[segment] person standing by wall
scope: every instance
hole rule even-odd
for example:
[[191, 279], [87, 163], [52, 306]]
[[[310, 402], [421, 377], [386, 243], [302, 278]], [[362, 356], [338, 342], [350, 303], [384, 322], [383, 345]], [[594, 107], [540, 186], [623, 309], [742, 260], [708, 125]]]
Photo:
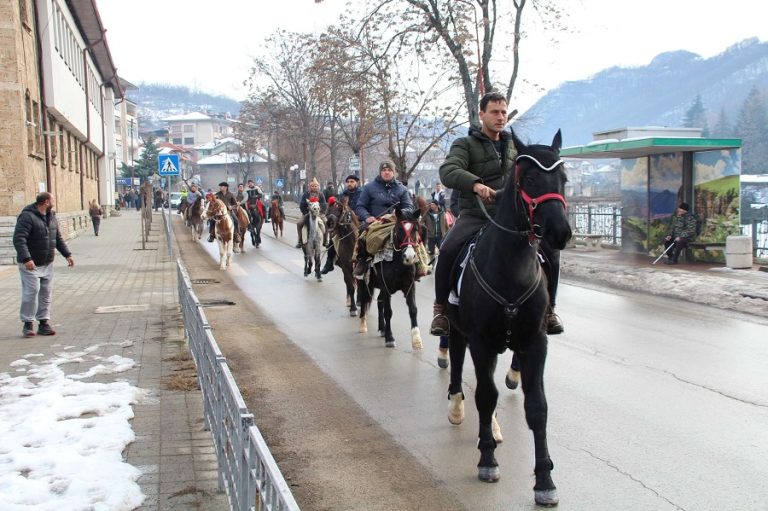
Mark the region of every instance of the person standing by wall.
[[56, 249], [65, 257], [70, 267], [74, 266], [72, 255], [61, 234], [55, 212], [53, 211], [54, 197], [48, 192], [42, 192], [37, 195], [35, 203], [26, 206], [18, 216], [13, 237], [22, 286], [22, 296], [20, 310], [20, 318], [23, 324], [22, 337], [35, 337], [34, 320], [39, 321], [37, 335], [56, 335], [49, 323], [54, 272], [53, 263]]
[[444, 211], [440, 206], [438, 200], [434, 199], [429, 203], [429, 209], [422, 219], [427, 231], [427, 243], [428, 253], [431, 257], [435, 255], [435, 250], [440, 248], [443, 236], [448, 232], [448, 226], [445, 217]]
[[102, 209], [97, 200], [93, 199], [89, 204], [89, 214], [91, 217], [93, 227], [95, 236], [99, 235], [100, 224], [103, 213]]

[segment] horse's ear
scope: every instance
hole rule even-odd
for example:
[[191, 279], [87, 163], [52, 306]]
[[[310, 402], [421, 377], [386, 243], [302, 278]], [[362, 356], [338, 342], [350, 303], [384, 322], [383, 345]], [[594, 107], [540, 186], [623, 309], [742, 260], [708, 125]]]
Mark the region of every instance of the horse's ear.
[[395, 210], [394, 210], [396, 218], [399, 220], [403, 219], [402, 218], [402, 208], [401, 210], [400, 206], [395, 206]]
[[552, 145], [552, 149], [557, 153], [559, 154], [559, 152], [562, 146], [562, 136], [561, 131], [559, 128], [553, 139]]
[[518, 137], [512, 128], [510, 128], [510, 132], [513, 143], [518, 153], [519, 153], [523, 152], [521, 151], [526, 148], [526, 144], [523, 143], [521, 139], [518, 138]]

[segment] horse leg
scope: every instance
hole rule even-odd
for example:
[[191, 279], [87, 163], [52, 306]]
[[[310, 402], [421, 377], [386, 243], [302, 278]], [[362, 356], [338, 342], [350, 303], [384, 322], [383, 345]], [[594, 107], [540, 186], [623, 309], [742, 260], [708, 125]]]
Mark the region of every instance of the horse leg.
[[367, 333], [368, 329], [367, 324], [367, 313], [369, 309], [372, 298], [371, 294], [371, 290], [368, 283], [361, 281], [358, 290], [358, 294], [360, 301], [360, 318], [359, 333]]
[[[396, 343], [392, 333], [391, 324], [392, 312], [391, 301], [391, 295], [382, 291], [380, 294], [380, 299], [383, 307], [384, 327], [383, 335], [385, 339], [385, 346], [391, 348], [395, 348]], [[380, 321], [382, 315], [380, 313]]]
[[478, 448], [481, 454], [478, 466], [478, 478], [485, 482], [497, 482], [500, 477], [500, 472], [494, 455], [497, 442], [493, 434], [493, 419], [498, 397], [498, 391], [493, 380], [493, 376], [497, 359], [496, 353], [491, 351], [488, 346], [479, 339], [472, 339], [469, 344], [472, 357], [475, 367], [477, 386], [475, 394], [475, 401], [479, 416], [479, 435]]
[[408, 307], [411, 323], [411, 330], [412, 350], [421, 350], [423, 346], [417, 322], [417, 309], [415, 297], [415, 287], [413, 284], [406, 295], [406, 303]]
[[355, 280], [350, 271], [349, 272], [345, 267], [343, 271], [347, 294], [348, 305], [351, 317], [355, 317], [357, 314], [357, 309], [355, 297]]
[[377, 325], [377, 329], [382, 338], [385, 334], [385, 320], [383, 296], [383, 291], [380, 290], [377, 298], [378, 320]]
[[466, 353], [466, 338], [455, 329], [451, 329], [449, 340], [450, 374], [450, 382], [448, 391], [449, 407], [448, 417], [451, 424], [458, 425], [462, 423], [465, 415], [464, 408], [464, 396], [462, 386], [462, 376], [464, 361]]
[[315, 265], [315, 276], [318, 281], [322, 281], [321, 269], [320, 258], [320, 252], [319, 248], [316, 248], [315, 253], [314, 259]]
[[312, 267], [312, 263], [310, 255], [309, 256], [305, 250], [304, 255], [304, 260], [305, 264], [304, 269], [304, 277], [306, 277], [310, 274]]
[[520, 378], [520, 367], [519, 358], [517, 354], [513, 352], [513, 357], [511, 363], [505, 378], [505, 384], [509, 389], [513, 390], [517, 388], [519, 384]]
[[551, 472], [554, 466], [548, 451], [546, 430], [548, 409], [543, 382], [543, 376], [547, 350], [547, 341], [542, 332], [537, 336], [544, 337], [533, 341], [531, 349], [524, 354], [519, 355], [521, 367], [522, 385], [524, 396], [524, 406], [526, 417], [526, 421], [534, 436], [535, 458], [535, 473], [536, 483], [534, 487], [534, 495], [536, 504], [544, 506], [555, 506], [559, 503], [556, 487], [551, 477]]

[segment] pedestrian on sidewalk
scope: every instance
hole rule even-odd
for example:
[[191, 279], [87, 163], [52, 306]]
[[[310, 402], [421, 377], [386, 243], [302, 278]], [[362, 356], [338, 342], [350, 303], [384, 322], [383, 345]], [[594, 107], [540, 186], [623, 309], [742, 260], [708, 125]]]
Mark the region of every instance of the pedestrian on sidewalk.
[[89, 213], [91, 217], [93, 227], [95, 236], [99, 236], [99, 231], [101, 219], [103, 215], [102, 209], [97, 200], [98, 199], [93, 199], [89, 204]]
[[53, 211], [54, 197], [48, 192], [42, 192], [37, 195], [35, 203], [26, 206], [18, 216], [13, 238], [22, 285], [22, 293], [20, 316], [23, 326], [22, 335], [27, 338], [35, 335], [34, 322], [36, 318], [39, 323], [37, 335], [56, 335], [49, 324], [54, 272], [53, 263], [56, 249], [65, 257], [70, 267], [74, 266], [72, 255], [61, 234], [55, 212]]

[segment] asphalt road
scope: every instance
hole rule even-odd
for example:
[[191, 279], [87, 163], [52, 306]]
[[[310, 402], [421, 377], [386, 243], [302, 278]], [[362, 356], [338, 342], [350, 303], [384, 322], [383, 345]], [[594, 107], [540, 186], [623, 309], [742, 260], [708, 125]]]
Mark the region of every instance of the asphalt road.
[[[565, 334], [551, 337], [545, 384], [549, 403], [549, 440], [561, 502], [559, 509], [590, 510], [636, 509], [641, 510], [768, 510], [768, 344], [765, 324], [735, 313], [669, 299], [599, 288], [584, 288], [567, 281], [561, 284], [558, 310], [567, 326]], [[398, 447], [404, 449], [449, 499], [446, 509], [533, 509], [533, 442], [524, 420], [522, 392], [504, 389], [503, 378], [511, 354], [500, 357], [496, 380], [501, 392], [498, 411], [505, 442], [497, 449], [502, 481], [492, 486], [476, 480], [477, 415], [473, 403], [474, 378], [469, 356], [465, 368], [466, 420], [460, 427], [450, 425], [446, 419], [448, 372], [436, 366], [437, 339], [428, 335], [433, 294], [431, 276], [418, 283], [417, 294], [424, 349], [415, 353], [410, 347], [407, 310], [401, 294], [393, 298], [393, 328], [398, 344], [393, 350], [385, 348], [372, 323], [367, 334], [357, 334], [358, 320], [348, 316], [340, 270], [333, 271], [320, 283], [302, 276], [303, 259], [295, 244], [295, 226], [287, 224], [285, 240], [273, 240], [270, 229], [260, 250], [248, 245], [246, 254], [235, 254], [235, 266], [228, 272], [237, 285], [274, 326], [314, 361], [324, 375], [332, 379]], [[216, 244], [201, 244], [213, 258], [218, 258]]]

